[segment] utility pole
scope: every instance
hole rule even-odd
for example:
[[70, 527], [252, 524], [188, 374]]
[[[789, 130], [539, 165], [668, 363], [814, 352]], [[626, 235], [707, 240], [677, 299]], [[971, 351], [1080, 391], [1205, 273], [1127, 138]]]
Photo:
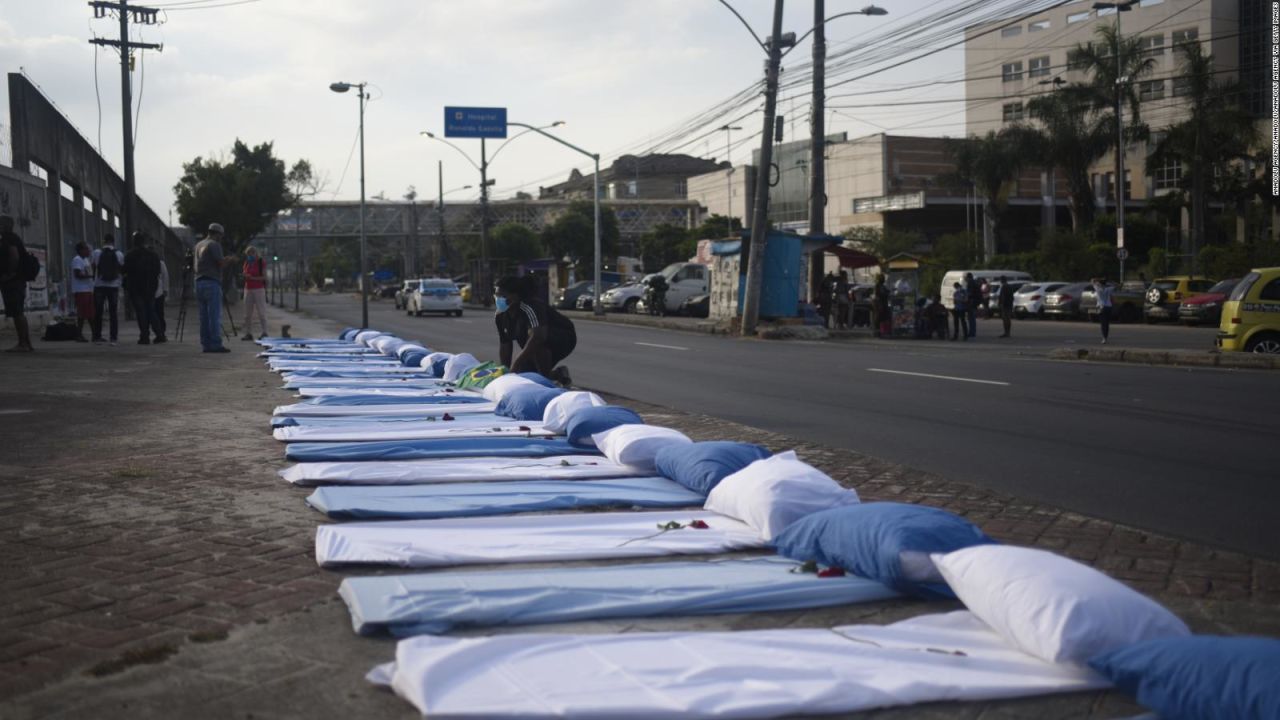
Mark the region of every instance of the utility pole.
[[490, 303], [492, 281], [489, 276], [488, 241], [488, 225], [489, 221], [488, 202], [490, 182], [487, 177], [487, 159], [485, 138], [481, 138], [481, 161], [480, 165], [481, 181], [481, 193], [480, 197], [481, 207], [481, 266], [476, 283], [478, 287], [473, 286], [472, 293], [473, 298], [477, 298], [486, 309]]
[[[813, 237], [826, 235], [825, 220], [826, 195], [825, 188], [825, 69], [826, 46], [825, 35], [825, 0], [814, 0], [813, 63], [810, 170], [809, 235]], [[824, 253], [815, 249], [810, 258], [809, 296], [816, 304], [824, 275]]]
[[416, 274], [417, 256], [417, 240], [416, 231], [417, 227], [416, 212], [416, 188], [410, 184], [404, 197], [410, 204], [409, 232], [406, 236], [404, 254], [404, 280], [409, 279]]
[[775, 0], [771, 37], [767, 46], [765, 101], [759, 170], [763, 177], [757, 177], [756, 198], [752, 223], [748, 259], [747, 285], [744, 295], [741, 332], [744, 336], [754, 335], [758, 322], [763, 269], [763, 257], [767, 234], [769, 191], [769, 179], [772, 172], [772, 144], [782, 45], [782, 24], [784, 0]]
[[[442, 266], [447, 265], [447, 246], [444, 204], [443, 176], [442, 161], [438, 161], [438, 193], [437, 212], [439, 220], [439, 251], [435, 269], [438, 273]], [[472, 297], [476, 296], [476, 288], [472, 287], [473, 292]]]
[[106, 16], [109, 10], [114, 10], [119, 14], [120, 40], [93, 38], [89, 42], [93, 44], [118, 48], [121, 59], [121, 84], [123, 119], [123, 148], [125, 191], [121, 213], [121, 238], [127, 243], [133, 232], [135, 223], [136, 187], [134, 168], [133, 128], [130, 72], [131, 68], [131, 50], [136, 49], [144, 50], [151, 49], [162, 51], [163, 46], [159, 44], [133, 42], [129, 41], [128, 26], [131, 14], [136, 24], [156, 25], [158, 9], [128, 5], [128, 0], [115, 2], [96, 0], [89, 3], [94, 10], [95, 20]]

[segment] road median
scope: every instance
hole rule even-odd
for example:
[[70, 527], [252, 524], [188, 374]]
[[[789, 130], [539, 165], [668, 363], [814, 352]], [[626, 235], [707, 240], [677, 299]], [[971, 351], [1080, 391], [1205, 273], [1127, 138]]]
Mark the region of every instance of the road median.
[[1049, 353], [1050, 359], [1076, 361], [1101, 362], [1114, 362], [1153, 365], [1194, 367], [1216, 367], [1237, 369], [1280, 370], [1280, 356], [1245, 353], [1202, 352], [1185, 350], [1164, 351], [1160, 350], [1113, 348], [1058, 348]]

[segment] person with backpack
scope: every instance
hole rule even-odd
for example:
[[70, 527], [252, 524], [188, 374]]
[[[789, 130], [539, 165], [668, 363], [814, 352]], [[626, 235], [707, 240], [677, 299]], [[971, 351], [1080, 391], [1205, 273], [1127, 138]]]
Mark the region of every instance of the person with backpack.
[[[0, 214], [0, 298], [3, 302], [5, 315], [13, 320], [18, 340], [17, 345], [6, 352], [33, 352], [34, 348], [30, 340], [29, 325], [25, 315], [26, 284], [39, 275], [39, 261], [27, 252], [21, 237], [14, 232], [14, 219], [10, 216]], [[33, 264], [35, 272], [30, 272]]]
[[961, 336], [966, 341], [970, 338], [968, 327], [969, 296], [967, 289], [956, 281], [953, 285], [953, 304], [952, 317], [953, 325], [951, 338], [952, 342]]
[[976, 338], [976, 323], [979, 306], [983, 304], [984, 297], [980, 282], [970, 273], [965, 273], [965, 279], [966, 283], [965, 287], [966, 293], [967, 323], [968, 323], [966, 339]]
[[126, 254], [123, 266], [123, 272], [128, 298], [134, 310], [140, 334], [138, 344], [145, 345], [151, 344], [150, 335], [156, 324], [154, 317], [154, 300], [159, 279], [160, 267], [159, 257], [149, 246], [150, 242], [148, 236], [140, 231], [135, 231], [131, 237], [133, 248]]
[[265, 338], [267, 334], [266, 305], [266, 282], [265, 259], [260, 256], [256, 247], [249, 245], [246, 249], [246, 257], [243, 264], [245, 313], [244, 320], [245, 335], [240, 339], [251, 342], [254, 338], [250, 329], [255, 312], [259, 321], [261, 332], [260, 338]]
[[113, 235], [109, 233], [104, 236], [102, 247], [93, 252], [92, 261], [95, 272], [94, 291], [94, 314], [92, 328], [92, 340], [95, 344], [104, 342], [102, 331], [104, 311], [109, 312], [109, 341], [112, 346], [116, 345], [118, 340], [118, 310], [119, 292], [122, 285], [122, 274], [124, 263], [124, 254], [115, 248]]

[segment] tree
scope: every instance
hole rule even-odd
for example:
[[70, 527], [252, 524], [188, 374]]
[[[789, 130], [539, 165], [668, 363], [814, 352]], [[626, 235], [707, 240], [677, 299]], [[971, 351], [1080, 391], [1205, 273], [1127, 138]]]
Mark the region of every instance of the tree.
[[1068, 187], [1068, 201], [1073, 230], [1077, 233], [1083, 232], [1092, 225], [1095, 214], [1095, 199], [1089, 171], [1094, 163], [1105, 155], [1111, 144], [1114, 116], [1110, 113], [1100, 113], [1090, 108], [1088, 87], [1069, 86], [1030, 100], [1028, 104], [1029, 115], [1040, 123], [1040, 127], [1027, 128], [1026, 146], [1034, 148], [1038, 158], [1047, 165], [1063, 173]]
[[1183, 174], [1184, 187], [1189, 182], [1192, 226], [1192, 251], [1206, 243], [1206, 218], [1209, 194], [1215, 189], [1215, 174], [1219, 179], [1216, 188], [1225, 199], [1239, 200], [1239, 194], [1234, 182], [1233, 164], [1248, 157], [1256, 133], [1252, 118], [1240, 104], [1241, 90], [1235, 82], [1221, 82], [1215, 77], [1213, 57], [1204, 54], [1198, 42], [1187, 42], [1176, 48], [1182, 56], [1180, 80], [1184, 80], [1190, 113], [1186, 120], [1166, 129], [1153, 151], [1150, 162], [1160, 167], [1176, 159], [1188, 171]]
[[[202, 234], [211, 222], [223, 224], [228, 252], [235, 253], [266, 227], [278, 211], [290, 205], [293, 198], [287, 185], [289, 178], [284, 162], [273, 155], [273, 143], [267, 142], [250, 148], [237, 138], [233, 146], [230, 161], [197, 157], [193, 161], [183, 164], [183, 174], [174, 188], [180, 222]], [[299, 183], [311, 175], [309, 163], [302, 168], [295, 164]]]
[[333, 278], [339, 286], [343, 286], [357, 274], [359, 265], [359, 252], [357, 244], [344, 239], [327, 239], [322, 247], [320, 252], [311, 258], [308, 265], [311, 280], [316, 287], [322, 288], [326, 278]]
[[1011, 186], [1032, 152], [1026, 145], [1026, 133], [1012, 128], [1004, 128], [1000, 132], [990, 131], [984, 137], [972, 136], [959, 140], [948, 140], [947, 149], [956, 164], [955, 179], [964, 184], [971, 183], [983, 198], [984, 216], [984, 259], [989, 260], [997, 251], [1001, 216], [1007, 206], [1008, 194]]
[[490, 234], [489, 243], [489, 255], [494, 258], [502, 258], [516, 263], [520, 263], [545, 256], [545, 251], [538, 234], [528, 227], [518, 223], [505, 223], [495, 228]]
[[[570, 204], [566, 212], [545, 228], [542, 233], [542, 242], [551, 256], [558, 258], [567, 256], [579, 261], [591, 259], [594, 255], [594, 210], [592, 201], [579, 201]], [[606, 255], [612, 254], [620, 236], [616, 215], [610, 208], [601, 208], [601, 254]]]
[[639, 238], [639, 250], [644, 268], [649, 272], [655, 272], [674, 262], [688, 259], [693, 254], [687, 250], [690, 244], [690, 231], [678, 226], [664, 223], [656, 226]]

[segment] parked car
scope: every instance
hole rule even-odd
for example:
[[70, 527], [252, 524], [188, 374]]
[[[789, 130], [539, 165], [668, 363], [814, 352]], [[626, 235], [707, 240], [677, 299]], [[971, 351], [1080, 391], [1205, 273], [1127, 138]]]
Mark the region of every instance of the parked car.
[[1081, 301], [1084, 290], [1089, 287], [1089, 283], [1072, 283], [1063, 286], [1052, 292], [1045, 294], [1043, 305], [1044, 314], [1059, 319], [1075, 319], [1083, 317], [1081, 310]]
[[1202, 295], [1197, 295], [1182, 301], [1178, 309], [1178, 318], [1183, 324], [1192, 325], [1218, 325], [1221, 319], [1222, 307], [1234, 287], [1240, 282], [1241, 278], [1231, 278], [1219, 282]]
[[[1112, 288], [1112, 322], [1135, 323], [1142, 318], [1142, 309], [1148, 284], [1143, 281], [1129, 281], [1119, 285], [1114, 282], [1108, 283]], [[1090, 285], [1083, 293], [1081, 302], [1082, 312], [1092, 321], [1098, 321], [1100, 311], [1097, 305], [1096, 294]]]
[[965, 273], [972, 273], [975, 279], [980, 283], [984, 280], [991, 281], [997, 280], [1000, 276], [1005, 276], [1009, 281], [1026, 282], [1032, 282], [1033, 278], [1027, 273], [1021, 271], [1007, 270], [955, 270], [945, 273], [939, 290], [943, 305], [949, 310], [954, 309], [953, 297], [954, 289], [953, 284], [958, 281], [963, 285], [965, 281]]
[[[681, 312], [684, 301], [694, 296], [709, 293], [710, 268], [705, 264], [689, 262], [678, 262], [667, 266], [660, 272], [646, 277], [644, 283], [656, 275], [661, 275], [667, 281], [667, 289], [665, 295], [665, 310], [668, 315]], [[634, 310], [641, 313], [648, 313], [643, 294], [642, 294]]]
[[1143, 314], [1148, 323], [1153, 324], [1162, 320], [1177, 320], [1179, 304], [1185, 299], [1206, 293], [1216, 284], [1213, 280], [1183, 276], [1156, 278], [1146, 290]]
[[409, 297], [420, 282], [420, 279], [403, 280], [402, 286], [394, 292], [395, 309], [406, 309]]
[[[556, 308], [565, 309], [590, 309], [593, 301], [594, 291], [594, 283], [590, 281], [580, 281], [560, 290], [557, 294]], [[602, 282], [602, 293], [616, 286], [616, 283]], [[580, 304], [584, 297], [586, 302], [585, 307]]]
[[[990, 317], [1000, 317], [999, 298], [1002, 286], [998, 279], [986, 283], [985, 287]], [[1009, 280], [1009, 284], [1013, 287], [1015, 292], [1014, 299], [1016, 305], [1017, 291], [1028, 284], [1027, 281], [1019, 280]]]
[[463, 311], [463, 303], [460, 289], [452, 280], [440, 278], [420, 279], [410, 296], [406, 310], [408, 314], [419, 316], [426, 312], [440, 312], [446, 315], [455, 315], [461, 318]]
[[710, 294], [702, 294], [693, 296], [685, 300], [681, 307], [681, 313], [690, 317], [705, 318], [709, 317], [710, 301]]
[[634, 313], [645, 289], [642, 281], [623, 284], [609, 290], [601, 295], [601, 305], [606, 311]]
[[1015, 291], [1014, 300], [1014, 316], [1020, 318], [1026, 318], [1032, 316], [1044, 318], [1044, 296], [1048, 293], [1055, 292], [1069, 283], [1063, 282], [1036, 282], [1023, 284]]
[[1252, 269], [1233, 289], [1223, 307], [1219, 330], [1215, 342], [1223, 350], [1275, 354], [1280, 353], [1280, 267]]

